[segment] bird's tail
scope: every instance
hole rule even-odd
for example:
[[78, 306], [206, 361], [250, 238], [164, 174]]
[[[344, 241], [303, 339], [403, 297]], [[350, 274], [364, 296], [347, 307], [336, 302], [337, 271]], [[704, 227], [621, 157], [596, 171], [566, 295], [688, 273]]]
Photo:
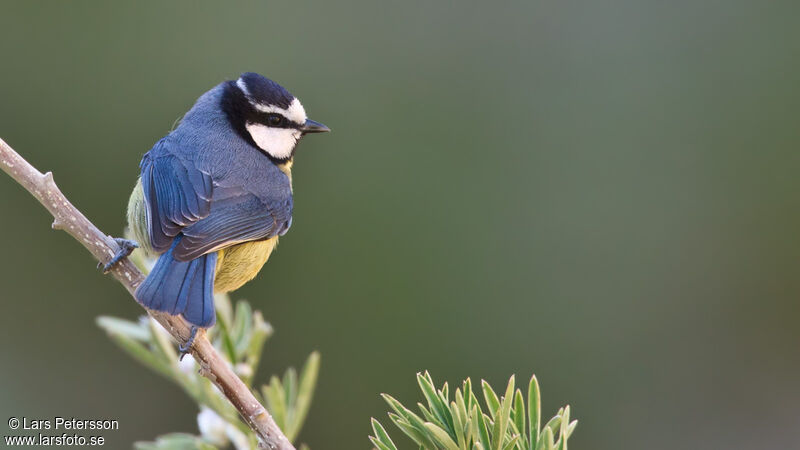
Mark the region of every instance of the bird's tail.
[[173, 315], [181, 314], [191, 324], [205, 328], [212, 326], [215, 321], [215, 314], [213, 298], [213, 288], [217, 256], [216, 252], [204, 255], [196, 259], [188, 261], [178, 261], [173, 256], [173, 250], [180, 240], [180, 236], [174, 242], [171, 248], [160, 256], [152, 270], [145, 280], [136, 290], [135, 297], [138, 302], [150, 309], [166, 312]]

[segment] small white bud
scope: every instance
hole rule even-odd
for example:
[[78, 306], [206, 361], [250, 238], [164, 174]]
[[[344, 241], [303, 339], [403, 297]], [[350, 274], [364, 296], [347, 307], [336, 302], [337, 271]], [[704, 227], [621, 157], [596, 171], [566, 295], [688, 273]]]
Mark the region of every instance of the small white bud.
[[253, 375], [253, 371], [252, 369], [248, 364], [244, 363], [239, 363], [234, 366], [234, 369], [235, 373], [241, 377], [249, 377]]
[[230, 425], [211, 409], [203, 406], [197, 417], [198, 428], [202, 436], [211, 443], [217, 446], [223, 447], [227, 445], [229, 441], [226, 429]]
[[198, 371], [198, 366], [195, 360], [191, 354], [185, 354], [183, 358], [178, 360], [178, 367], [180, 371], [188, 375], [193, 375]]

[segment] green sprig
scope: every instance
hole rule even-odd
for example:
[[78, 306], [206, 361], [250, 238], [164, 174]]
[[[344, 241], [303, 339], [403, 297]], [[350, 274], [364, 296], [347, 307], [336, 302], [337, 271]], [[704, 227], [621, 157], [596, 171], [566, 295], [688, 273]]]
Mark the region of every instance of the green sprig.
[[[232, 406], [222, 396], [209, 380], [197, 373], [198, 365], [189, 357], [180, 362], [174, 344], [167, 333], [159, 324], [149, 317], [136, 322], [110, 317], [98, 317], [97, 323], [119, 347], [142, 364], [178, 385], [197, 403], [199, 408], [210, 410], [222, 437], [212, 438], [181, 433], [173, 433], [159, 437], [153, 442], [138, 442], [135, 448], [146, 450], [204, 450], [224, 448], [231, 442], [237, 450], [256, 447], [255, 438]], [[274, 332], [272, 326], [245, 301], [238, 301], [234, 307], [227, 295], [216, 295], [218, 325], [208, 330], [208, 338], [230, 363], [234, 370], [250, 388], [259, 363], [264, 344]], [[312, 351], [299, 375], [294, 368], [289, 368], [282, 377], [272, 376], [270, 383], [254, 390], [256, 397], [264, 404], [290, 441], [296, 440], [309, 411], [319, 372], [320, 355]]]
[[[390, 395], [382, 394], [392, 411], [387, 414], [392, 422], [421, 449], [436, 450], [566, 450], [568, 439], [577, 425], [577, 420], [570, 421], [570, 407], [565, 405], [544, 427], [540, 427], [541, 409], [540, 391], [537, 379], [533, 376], [528, 385], [527, 402], [520, 389], [515, 388], [515, 376], [511, 377], [502, 396], [498, 395], [486, 381], [480, 382], [485, 405], [482, 407], [473, 391], [470, 379], [465, 380], [460, 388], [456, 389], [453, 401], [449, 397], [449, 390], [446, 383], [438, 391], [428, 371], [417, 375], [417, 381], [427, 405], [418, 403], [421, 416], [408, 409]], [[399, 450], [379, 420], [372, 418], [372, 435], [368, 437], [377, 450]]]

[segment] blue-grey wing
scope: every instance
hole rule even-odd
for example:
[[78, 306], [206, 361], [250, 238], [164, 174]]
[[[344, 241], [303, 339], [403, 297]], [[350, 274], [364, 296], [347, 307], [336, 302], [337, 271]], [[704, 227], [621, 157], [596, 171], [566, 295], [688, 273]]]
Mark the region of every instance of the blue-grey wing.
[[185, 159], [176, 152], [170, 151], [170, 143], [162, 139], [144, 157], [140, 165], [142, 184], [148, 219], [148, 226], [151, 244], [154, 250], [162, 252], [170, 248], [173, 240], [182, 230], [209, 215], [210, 211], [213, 187], [210, 175], [197, 169], [192, 162]]
[[247, 191], [234, 188], [219, 188], [215, 193], [215, 198], [212, 204], [211, 213], [205, 218], [187, 227], [182, 230], [183, 237], [174, 250], [174, 257], [179, 260], [190, 260], [210, 252], [244, 242], [265, 239], [284, 234], [291, 225], [292, 201], [291, 194], [281, 199], [262, 199]]

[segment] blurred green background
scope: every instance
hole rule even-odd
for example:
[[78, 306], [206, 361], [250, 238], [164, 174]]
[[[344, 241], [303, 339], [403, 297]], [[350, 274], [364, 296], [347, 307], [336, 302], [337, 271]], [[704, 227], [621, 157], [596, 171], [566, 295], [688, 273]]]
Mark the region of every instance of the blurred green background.
[[[300, 364], [312, 349], [321, 350], [323, 364], [318, 392], [302, 437], [313, 448], [368, 448], [369, 416], [386, 417], [380, 391], [412, 404], [419, 398], [413, 374], [429, 368], [438, 382], [484, 378], [500, 386], [512, 372], [526, 380], [535, 371], [542, 385], [546, 414], [568, 402], [580, 423], [571, 443], [574, 448], [799, 448], [800, 232], [800, 32], [797, 1], [651, 1], [384, 2], [353, 0], [338, 2], [1, 2], [0, 11], [0, 136], [42, 170], [52, 170], [64, 193], [105, 232], [119, 235], [140, 158], [207, 89], [244, 71], [258, 71], [280, 82], [301, 98], [310, 116], [331, 126], [335, 132], [303, 141], [295, 161], [295, 223], [260, 277], [233, 295], [259, 307], [278, 332], [268, 344], [260, 378]], [[134, 318], [143, 312], [113, 279], [99, 275], [89, 254], [64, 233], [51, 231], [47, 212], [8, 178], [0, 175], [1, 327], [0, 416], [118, 418], [122, 429], [105, 434], [112, 449], [172, 431], [195, 432], [196, 406], [179, 390], [119, 352], [93, 323], [98, 314]]]

